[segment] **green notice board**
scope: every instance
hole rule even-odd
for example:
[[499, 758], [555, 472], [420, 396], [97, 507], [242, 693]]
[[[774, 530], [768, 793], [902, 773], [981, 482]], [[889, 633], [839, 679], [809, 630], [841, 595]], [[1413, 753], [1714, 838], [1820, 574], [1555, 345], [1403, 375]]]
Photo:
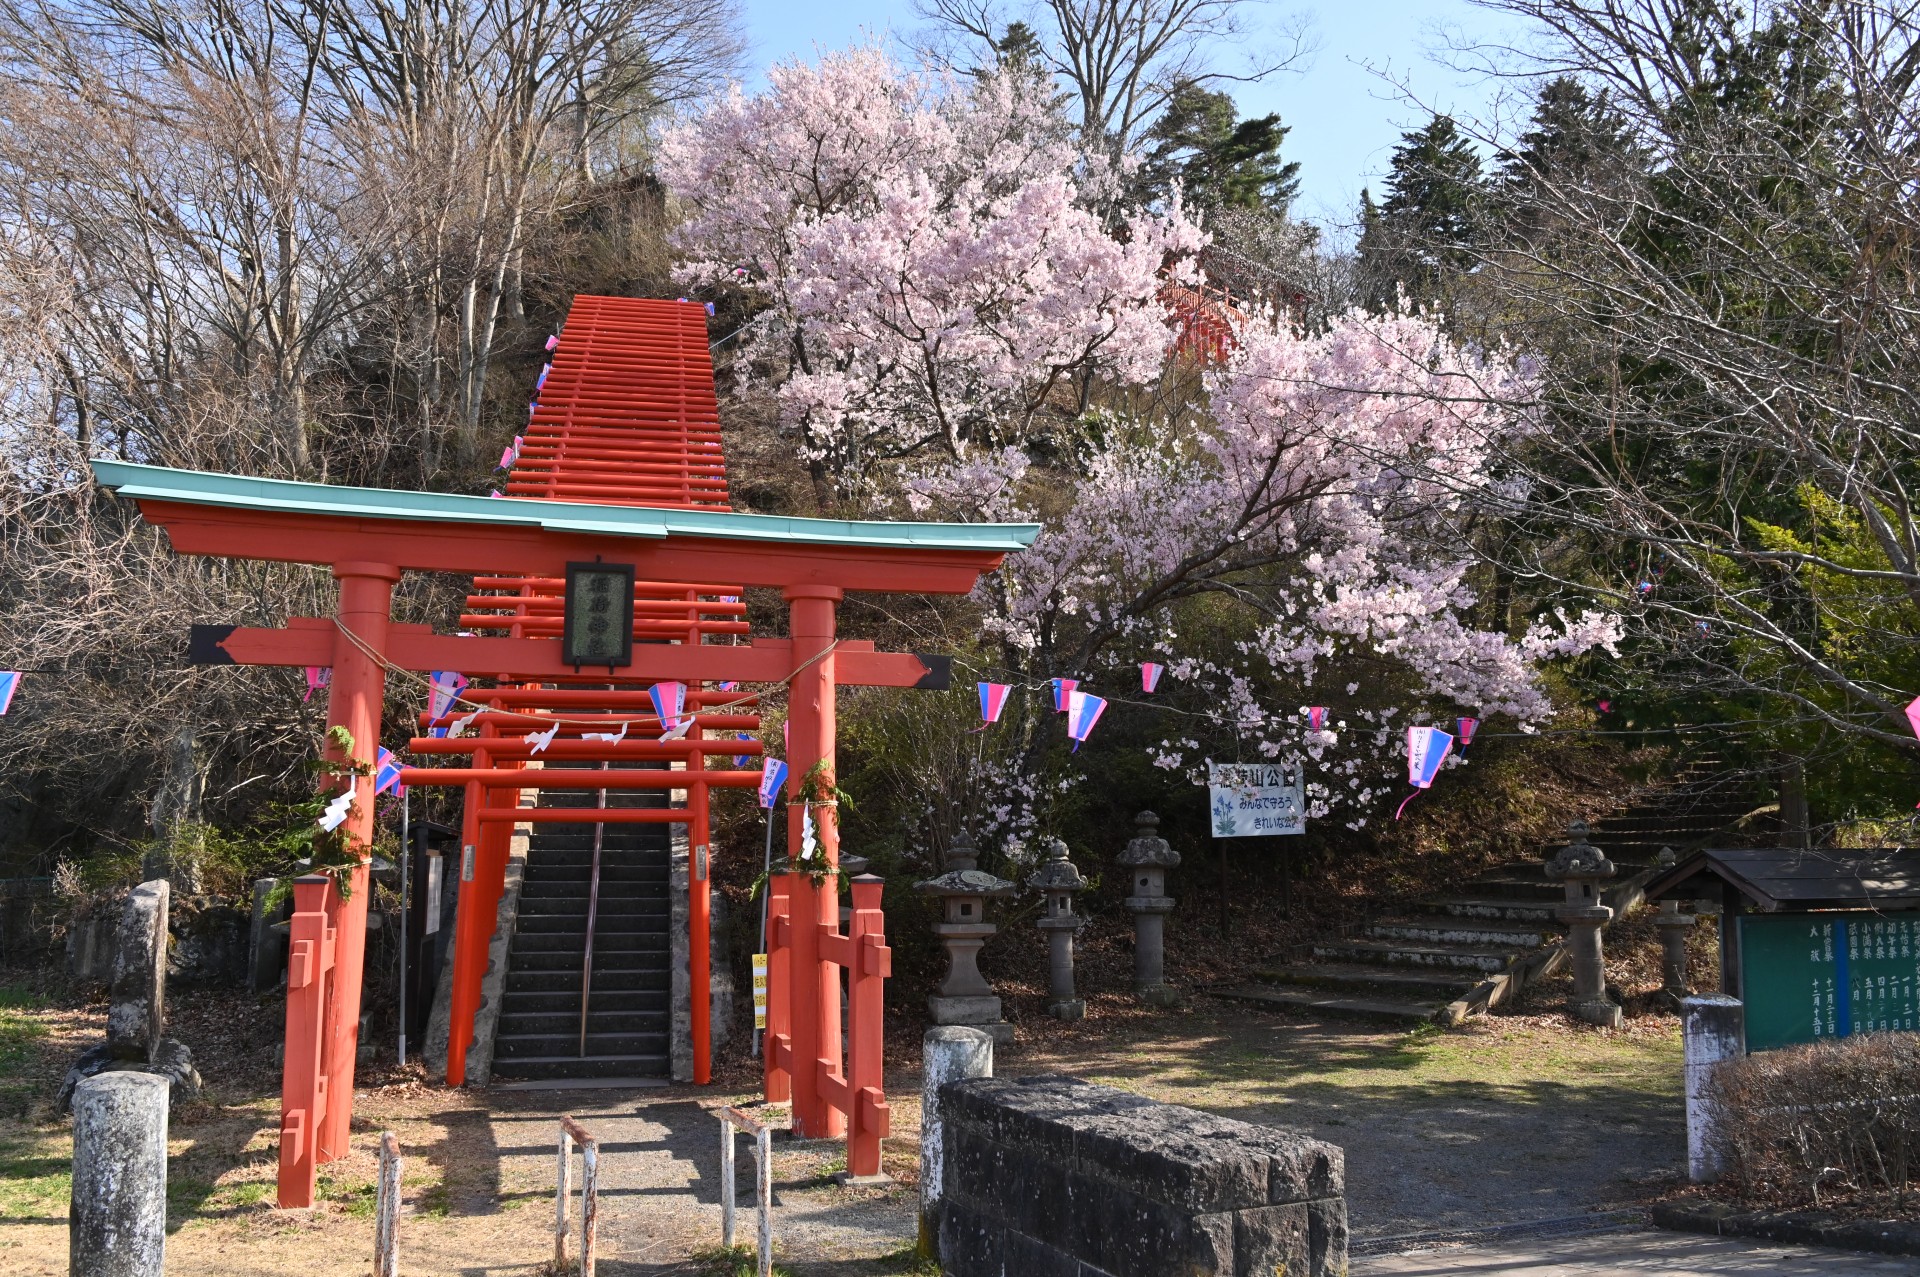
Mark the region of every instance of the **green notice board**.
[[1792, 915], [1747, 915], [1739, 917], [1741, 985], [1749, 1050], [1761, 1050], [1866, 1032], [1920, 1029], [1920, 917], [1824, 912]]

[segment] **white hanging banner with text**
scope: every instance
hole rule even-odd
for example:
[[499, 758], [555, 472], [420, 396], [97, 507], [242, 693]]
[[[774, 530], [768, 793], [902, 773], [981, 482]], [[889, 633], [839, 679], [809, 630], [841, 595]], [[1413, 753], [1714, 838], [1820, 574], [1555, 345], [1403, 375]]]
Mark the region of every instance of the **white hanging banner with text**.
[[1209, 764], [1211, 831], [1215, 838], [1291, 835], [1304, 834], [1306, 820], [1301, 770], [1296, 766], [1281, 764]]

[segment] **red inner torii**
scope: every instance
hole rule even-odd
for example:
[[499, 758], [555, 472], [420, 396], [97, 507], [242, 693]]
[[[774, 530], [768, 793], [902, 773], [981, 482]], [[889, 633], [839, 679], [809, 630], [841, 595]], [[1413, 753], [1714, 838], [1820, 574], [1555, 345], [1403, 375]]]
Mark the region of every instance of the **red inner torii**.
[[[465, 792], [447, 1082], [461, 1085], [513, 826], [532, 821], [686, 823], [702, 869], [688, 891], [695, 1081], [709, 1081], [707, 789], [758, 786], [761, 772], [709, 768], [708, 760], [760, 751], [731, 732], [758, 725], [755, 713], [712, 713], [751, 704], [751, 695], [702, 686], [727, 680], [789, 687], [789, 847], [801, 845], [801, 784], [818, 765], [832, 776], [836, 685], [934, 686], [932, 662], [836, 638], [836, 608], [847, 590], [962, 593], [1038, 530], [1023, 526], [867, 524], [730, 514], [702, 306], [687, 303], [577, 297], [501, 501], [267, 481], [95, 462], [102, 483], [137, 501], [146, 520], [166, 529], [176, 552], [325, 565], [340, 583], [334, 619], [293, 618], [283, 630], [222, 628], [196, 641], [232, 663], [333, 667], [327, 722], [351, 734], [353, 762], [369, 767], [378, 744], [386, 671], [456, 670], [493, 683], [464, 693], [475, 736], [415, 736], [409, 747], [419, 754], [473, 754], [471, 768], [406, 768], [402, 783], [462, 785]], [[877, 880], [855, 880], [853, 931], [841, 935], [836, 878], [788, 874], [773, 884], [765, 1098], [793, 1101], [795, 1129], [806, 1136], [847, 1136], [850, 1175], [876, 1175], [888, 1116], [880, 1085], [880, 987], [888, 968]], [[362, 857], [343, 897], [331, 878], [300, 881], [291, 940], [279, 1203], [311, 1205], [317, 1165], [347, 1152], [365, 933], [372, 794], [358, 791], [345, 828]], [[563, 665], [557, 633], [566, 564], [604, 557], [636, 568], [633, 660], [614, 675]], [[391, 622], [392, 589], [407, 570], [473, 574], [476, 587], [460, 626], [505, 634], [444, 636]], [[618, 787], [685, 790], [687, 808], [526, 808], [519, 803], [525, 789], [598, 791]], [[743, 587], [778, 587], [788, 607], [790, 638], [733, 645], [745, 633]], [[685, 681], [692, 729], [665, 740], [645, 689], [662, 680]], [[825, 863], [838, 865], [838, 826], [823, 814], [814, 829]], [[849, 973], [851, 1054], [842, 1045], [839, 966]], [[633, 736], [615, 743], [581, 739], [587, 730], [622, 724]], [[666, 762], [670, 770], [602, 772], [599, 762]], [[528, 730], [558, 727], [535, 768]]]

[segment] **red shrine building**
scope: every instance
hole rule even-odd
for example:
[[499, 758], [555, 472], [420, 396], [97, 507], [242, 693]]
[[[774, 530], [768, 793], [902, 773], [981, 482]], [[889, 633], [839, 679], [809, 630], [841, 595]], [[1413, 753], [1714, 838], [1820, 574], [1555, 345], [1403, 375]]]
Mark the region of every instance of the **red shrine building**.
[[[791, 1104], [798, 1134], [847, 1139], [849, 1175], [876, 1176], [889, 1118], [881, 1071], [883, 988], [890, 966], [878, 878], [854, 876], [843, 924], [831, 783], [839, 686], [944, 687], [947, 662], [837, 637], [837, 608], [849, 591], [961, 594], [1036, 536], [1035, 526], [840, 521], [739, 514], [731, 511], [703, 305], [581, 295], [559, 337], [499, 498], [351, 488], [95, 461], [97, 478], [166, 532], [176, 553], [325, 566], [338, 584], [335, 613], [269, 628], [196, 626], [195, 659], [219, 663], [332, 668], [326, 719], [352, 746], [328, 745], [346, 775], [344, 828], [355, 868], [297, 879], [289, 951], [279, 1204], [311, 1205], [318, 1166], [347, 1152], [363, 978], [376, 750], [405, 739], [402, 784], [446, 787], [460, 796], [452, 954], [443, 985], [445, 1083], [458, 1086], [492, 1076], [677, 1076], [708, 1083], [715, 1039], [709, 803], [714, 789], [759, 789], [765, 757], [785, 750], [788, 847], [814, 837], [818, 859], [770, 879], [763, 949], [769, 959], [764, 1098]], [[407, 571], [472, 578], [461, 614], [438, 627], [394, 623], [393, 590]], [[784, 638], [749, 633], [748, 589], [777, 591], [786, 619]], [[769, 750], [758, 735], [762, 703], [786, 708], [785, 741]], [[412, 722], [381, 721], [389, 698], [419, 707]], [[457, 695], [430, 713], [430, 679]]]

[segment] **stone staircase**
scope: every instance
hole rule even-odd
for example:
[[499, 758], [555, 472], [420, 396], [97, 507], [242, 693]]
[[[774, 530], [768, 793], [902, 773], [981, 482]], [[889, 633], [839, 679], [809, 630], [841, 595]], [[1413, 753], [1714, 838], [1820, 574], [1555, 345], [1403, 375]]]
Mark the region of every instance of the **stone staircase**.
[[[609, 824], [604, 827], [584, 1049], [581, 1034], [582, 967], [585, 954], [593, 853], [593, 825], [543, 824], [533, 826], [495, 1040], [493, 1075], [498, 1080], [664, 1077], [670, 1073], [670, 825]], [[608, 807], [662, 805], [662, 793], [609, 791]], [[594, 794], [542, 792], [540, 806], [590, 806], [598, 803]]]
[[[1565, 931], [1554, 915], [1565, 894], [1562, 885], [1545, 877], [1542, 862], [1560, 843], [1544, 847], [1539, 859], [1518, 860], [1492, 868], [1451, 892], [1414, 901], [1399, 911], [1279, 957], [1255, 972], [1252, 982], [1213, 991], [1214, 995], [1255, 1005], [1398, 1020], [1452, 1024], [1514, 998], [1529, 981], [1551, 973], [1564, 961], [1559, 943]], [[1739, 841], [1732, 833], [1753, 809], [1745, 784], [1727, 778], [1717, 757], [1697, 759], [1670, 783], [1636, 793], [1624, 810], [1593, 822], [1588, 839], [1618, 865], [1618, 874], [1604, 900], [1618, 911], [1638, 902], [1641, 886], [1659, 870], [1664, 849], [1682, 855], [1707, 842]]]

